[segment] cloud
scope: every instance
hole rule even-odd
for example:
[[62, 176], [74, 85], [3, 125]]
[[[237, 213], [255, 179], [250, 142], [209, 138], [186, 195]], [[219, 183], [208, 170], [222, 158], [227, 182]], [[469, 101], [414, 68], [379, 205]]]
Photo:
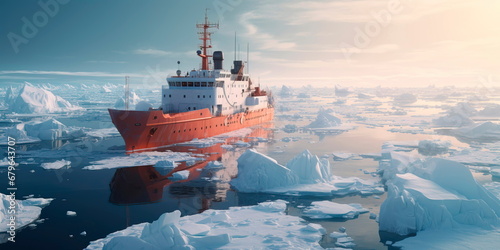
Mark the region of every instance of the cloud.
[[272, 35], [261, 30], [254, 24], [253, 25], [252, 21], [258, 19], [262, 19], [263, 17], [257, 14], [253, 11], [242, 14], [239, 21], [245, 27], [246, 31], [245, 36], [251, 38], [255, 41], [260, 45], [260, 50], [265, 50], [280, 51], [293, 49], [296, 45], [296, 43], [282, 40], [278, 39]]
[[172, 54], [172, 52], [155, 49], [151, 49], [151, 48], [149, 49], [137, 49], [132, 52], [135, 54], [143, 55], [160, 56], [164, 56]]

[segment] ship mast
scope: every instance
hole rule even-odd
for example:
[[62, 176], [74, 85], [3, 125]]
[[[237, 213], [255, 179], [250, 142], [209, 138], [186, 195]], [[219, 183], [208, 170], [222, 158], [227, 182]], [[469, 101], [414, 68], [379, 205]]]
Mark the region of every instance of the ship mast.
[[202, 59], [202, 70], [209, 70], [208, 65], [208, 58], [213, 56], [207, 54], [207, 49], [212, 47], [211, 45], [207, 45], [207, 41], [211, 40], [210, 35], [214, 33], [207, 30], [210, 28], [219, 28], [219, 24], [217, 23], [209, 23], [207, 13], [208, 9], [206, 9], [205, 14], [205, 19], [204, 23], [200, 24], [198, 24], [195, 26], [201, 30], [199, 32], [198, 30], [199, 38], [201, 41], [202, 39], [202, 44], [200, 47], [201, 50], [198, 50], [197, 53]]

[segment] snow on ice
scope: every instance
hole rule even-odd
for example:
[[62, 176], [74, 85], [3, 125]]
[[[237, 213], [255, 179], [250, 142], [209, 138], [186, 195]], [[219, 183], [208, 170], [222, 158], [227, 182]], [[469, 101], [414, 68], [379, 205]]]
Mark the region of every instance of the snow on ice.
[[325, 196], [355, 194], [369, 195], [374, 194], [380, 194], [384, 192], [382, 187], [378, 182], [364, 180], [354, 177], [345, 178], [331, 175], [329, 163], [327, 159], [320, 159], [306, 150], [302, 153], [298, 155], [285, 166], [281, 165], [275, 160], [265, 155], [258, 152], [254, 149], [249, 149], [238, 158], [238, 177], [231, 181], [231, 185], [240, 192], [251, 193], [256, 193], [260, 192], [293, 195], [310, 195]]
[[[39, 218], [42, 208], [50, 204], [53, 199], [35, 198], [30, 198], [25, 200], [15, 200], [16, 206], [17, 207], [16, 214], [16, 229], [18, 230], [32, 223]], [[11, 199], [14, 196], [6, 195], [0, 192], [0, 232], [5, 232], [9, 230], [9, 218], [12, 214], [8, 212], [9, 210]]]
[[200, 214], [181, 217], [179, 210], [161, 215], [159, 219], [151, 223], [145, 223], [134, 225], [123, 230], [110, 234], [105, 238], [94, 241], [85, 249], [90, 250], [105, 249], [109, 250], [118, 249], [218, 249], [244, 249], [250, 247], [260, 249], [278, 248], [283, 249], [322, 249], [318, 242], [326, 232], [319, 224], [307, 224], [299, 217], [285, 215], [286, 201], [277, 200], [272, 202], [264, 202], [254, 206], [238, 207], [232, 207], [227, 210], [207, 210]]

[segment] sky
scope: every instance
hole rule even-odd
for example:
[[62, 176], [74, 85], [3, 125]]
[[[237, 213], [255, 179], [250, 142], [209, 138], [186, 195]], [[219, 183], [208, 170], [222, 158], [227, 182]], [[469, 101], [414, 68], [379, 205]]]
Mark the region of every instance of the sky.
[[[310, 85], [321, 87], [336, 85], [362, 87], [382, 86], [393, 87], [437, 86], [500, 87], [500, 0], [359, 0], [302, 1], [294, 0], [191, 0], [177, 1], [155, 0], [134, 1], [130, 0], [1, 0], [0, 8], [0, 84], [21, 84], [26, 81], [34, 83], [123, 83], [125, 75], [130, 76], [130, 83], [153, 87], [165, 84], [165, 78], [179, 68], [183, 71], [199, 68], [201, 60], [195, 55], [200, 43], [195, 25], [203, 21], [206, 8], [210, 20], [221, 24], [212, 36], [212, 47], [225, 53], [224, 67], [229, 70], [235, 55], [234, 41], [236, 32], [238, 59], [249, 62], [249, 70], [253, 80], [258, 79], [265, 86], [301, 86]], [[247, 45], [250, 52], [247, 57]]]

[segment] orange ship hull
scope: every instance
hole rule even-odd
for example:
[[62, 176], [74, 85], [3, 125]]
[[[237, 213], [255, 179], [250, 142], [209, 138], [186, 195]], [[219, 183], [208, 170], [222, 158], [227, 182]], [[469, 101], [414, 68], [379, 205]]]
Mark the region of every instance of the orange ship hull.
[[152, 149], [160, 147], [188, 141], [196, 138], [200, 139], [214, 136], [243, 128], [252, 126], [271, 121], [274, 115], [274, 108], [265, 108], [257, 110], [245, 112], [224, 116], [212, 116], [209, 109], [204, 109], [178, 113], [170, 113], [164, 114], [162, 110], [137, 111], [131, 110], [124, 110], [108, 109], [113, 123], [119, 131], [125, 142], [126, 151], [129, 152], [148, 149]]

